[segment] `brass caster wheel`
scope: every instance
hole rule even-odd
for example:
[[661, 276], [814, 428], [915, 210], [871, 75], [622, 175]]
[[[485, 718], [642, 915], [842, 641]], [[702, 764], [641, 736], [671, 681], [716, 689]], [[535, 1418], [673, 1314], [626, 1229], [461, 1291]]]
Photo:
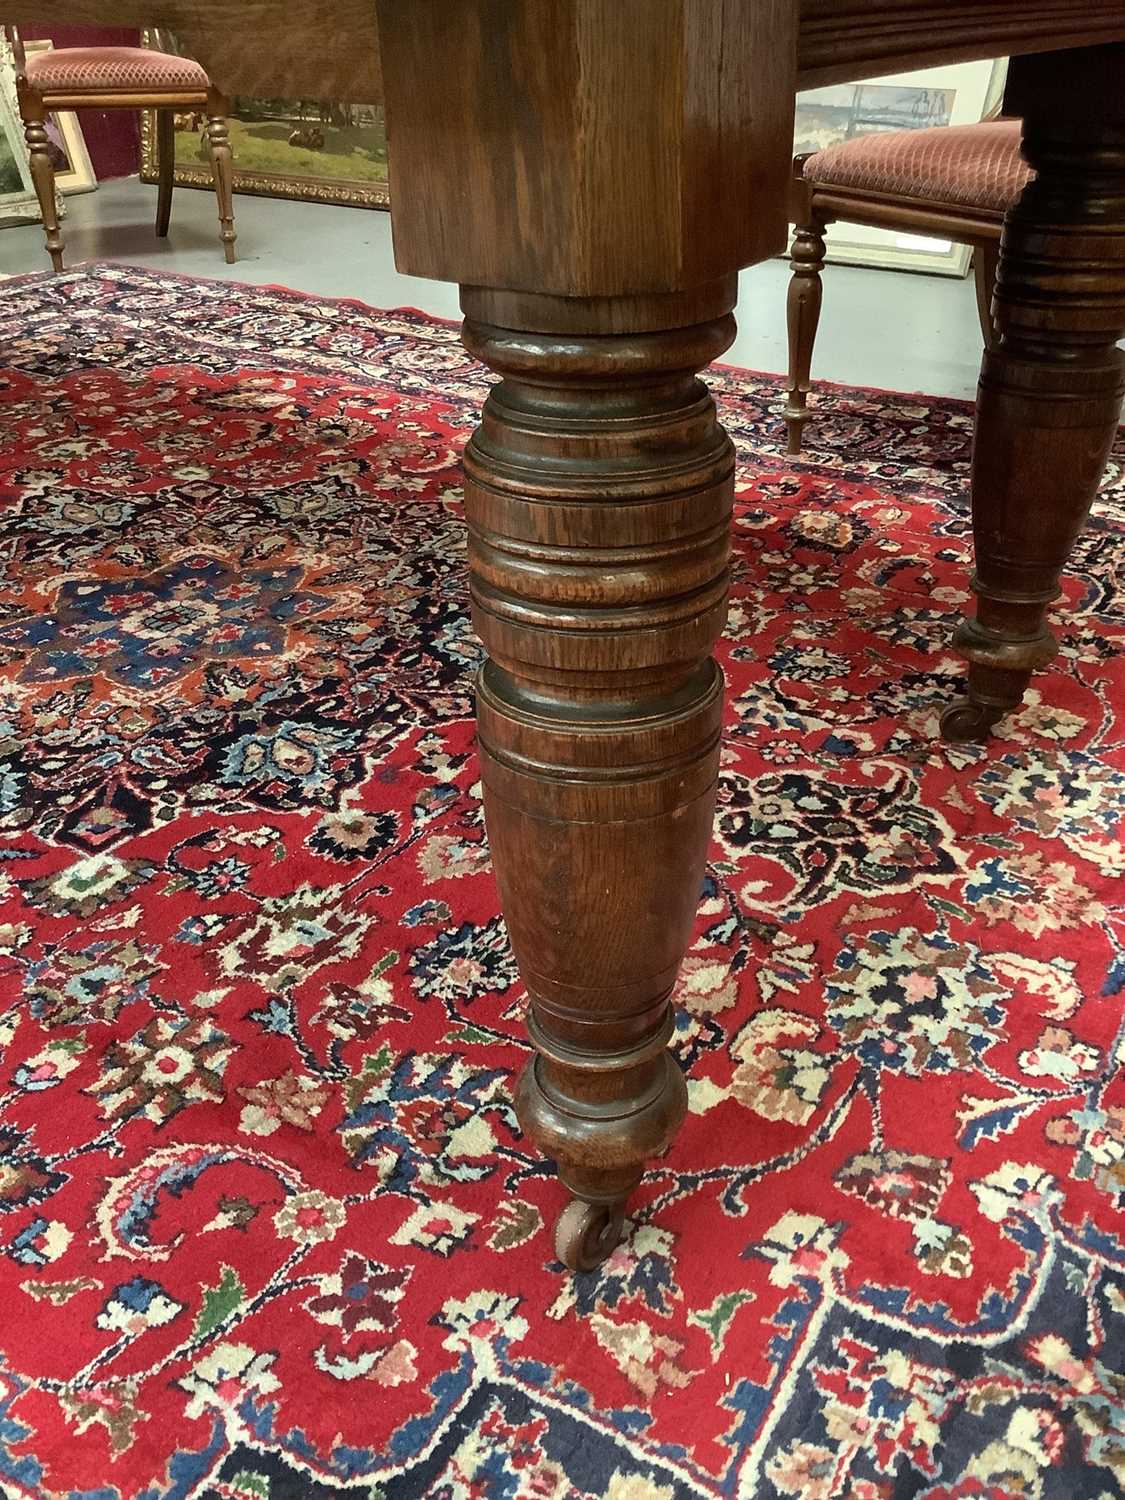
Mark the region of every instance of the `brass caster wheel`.
[[949, 705], [941, 715], [941, 733], [944, 740], [950, 743], [986, 743], [993, 727], [1002, 716], [1003, 710], [978, 704], [967, 698], [962, 698]]
[[624, 1228], [624, 1205], [591, 1204], [579, 1199], [573, 1199], [560, 1215], [555, 1232], [555, 1249], [558, 1257], [571, 1271], [586, 1272], [595, 1270], [612, 1252], [621, 1240]]

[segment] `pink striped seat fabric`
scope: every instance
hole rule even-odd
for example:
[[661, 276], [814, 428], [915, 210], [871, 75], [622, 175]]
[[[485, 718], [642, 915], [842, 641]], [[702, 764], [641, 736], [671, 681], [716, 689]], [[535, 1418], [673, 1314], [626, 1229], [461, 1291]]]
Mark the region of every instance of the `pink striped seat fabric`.
[[58, 93], [206, 92], [209, 81], [203, 66], [192, 60], [149, 49], [107, 46], [103, 47], [53, 49], [30, 56], [27, 61], [27, 82], [38, 91]]
[[1017, 199], [1032, 173], [1019, 154], [1020, 122], [1003, 120], [959, 126], [874, 133], [830, 146], [809, 158], [804, 164], [803, 177], [819, 186], [856, 190], [899, 199], [922, 199], [973, 209], [1002, 212]]

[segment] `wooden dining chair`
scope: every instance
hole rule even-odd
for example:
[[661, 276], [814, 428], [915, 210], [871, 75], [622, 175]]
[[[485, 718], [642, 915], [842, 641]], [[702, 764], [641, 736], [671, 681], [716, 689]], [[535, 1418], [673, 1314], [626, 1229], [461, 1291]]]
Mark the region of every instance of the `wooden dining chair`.
[[812, 354], [821, 311], [827, 225], [841, 221], [930, 235], [973, 246], [978, 308], [984, 341], [991, 342], [991, 306], [1004, 214], [1019, 196], [1031, 173], [1020, 154], [1020, 122], [1012, 120], [990, 120], [970, 125], [872, 133], [795, 158], [789, 217], [795, 226], [788, 297], [789, 368], [784, 416], [788, 429], [788, 453], [800, 454], [808, 411]]
[[46, 124], [53, 111], [85, 108], [155, 109], [158, 129], [159, 181], [156, 232], [160, 238], [168, 234], [174, 181], [175, 112], [198, 110], [206, 115], [208, 140], [219, 210], [221, 239], [227, 263], [235, 263], [232, 156], [229, 138], [229, 101], [211, 84], [203, 66], [190, 59], [146, 48], [114, 46], [50, 49], [27, 56], [16, 28], [7, 25], [5, 30], [15, 55], [18, 99], [29, 153], [32, 177], [42, 213], [48, 250], [55, 273], [63, 269], [63, 241], [58, 221], [52, 160]]

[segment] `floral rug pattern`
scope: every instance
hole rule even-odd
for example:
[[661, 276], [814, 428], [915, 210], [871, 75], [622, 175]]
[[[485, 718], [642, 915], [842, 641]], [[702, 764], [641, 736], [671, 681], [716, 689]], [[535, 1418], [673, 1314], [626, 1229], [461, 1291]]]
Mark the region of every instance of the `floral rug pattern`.
[[783, 458], [776, 381], [729, 369], [711, 377], [740, 454], [732, 621], [720, 654], [730, 687], [720, 813], [673, 1045], [691, 1093], [687, 1125], [635, 1197], [627, 1240], [599, 1273], [574, 1278], [553, 1259], [551, 1227], [563, 1197], [551, 1168], [521, 1139], [508, 1101], [528, 1046], [484, 839], [474, 744], [459, 459], [487, 382], [448, 325], [289, 293], [101, 266], [7, 283], [0, 295], [0, 1486], [4, 1496], [235, 1500], [341, 1496], [564, 1500], [1110, 1497], [1125, 1488], [1125, 603], [1125, 486], [1119, 453], [1064, 584], [1060, 656], [987, 748], [943, 746], [936, 718], [961, 677], [949, 634], [967, 599], [969, 410], [963, 403], [835, 388], [819, 396], [802, 463]]

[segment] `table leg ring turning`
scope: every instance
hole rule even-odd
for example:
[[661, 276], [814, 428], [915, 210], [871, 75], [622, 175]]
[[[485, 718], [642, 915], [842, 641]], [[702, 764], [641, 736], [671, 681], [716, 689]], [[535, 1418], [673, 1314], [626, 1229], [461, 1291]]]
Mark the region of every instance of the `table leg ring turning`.
[[669, 329], [598, 335], [550, 326], [574, 311], [544, 298], [529, 310], [547, 331], [514, 330], [474, 319], [465, 326], [465, 344], [504, 376], [489, 398], [465, 459], [473, 618], [489, 654], [478, 688], [479, 739], [489, 840], [512, 944], [530, 997], [529, 1032], [536, 1054], [518, 1086], [517, 1111], [525, 1134], [554, 1161], [573, 1201], [558, 1224], [557, 1253], [574, 1270], [590, 1270], [614, 1249], [624, 1229], [625, 1202], [651, 1160], [667, 1150], [686, 1111], [686, 1083], [668, 1048], [674, 1025], [671, 997], [698, 903], [714, 812], [722, 712], [723, 679], [710, 654], [726, 617], [734, 452], [697, 373], [729, 343], [734, 325], [727, 314]]

